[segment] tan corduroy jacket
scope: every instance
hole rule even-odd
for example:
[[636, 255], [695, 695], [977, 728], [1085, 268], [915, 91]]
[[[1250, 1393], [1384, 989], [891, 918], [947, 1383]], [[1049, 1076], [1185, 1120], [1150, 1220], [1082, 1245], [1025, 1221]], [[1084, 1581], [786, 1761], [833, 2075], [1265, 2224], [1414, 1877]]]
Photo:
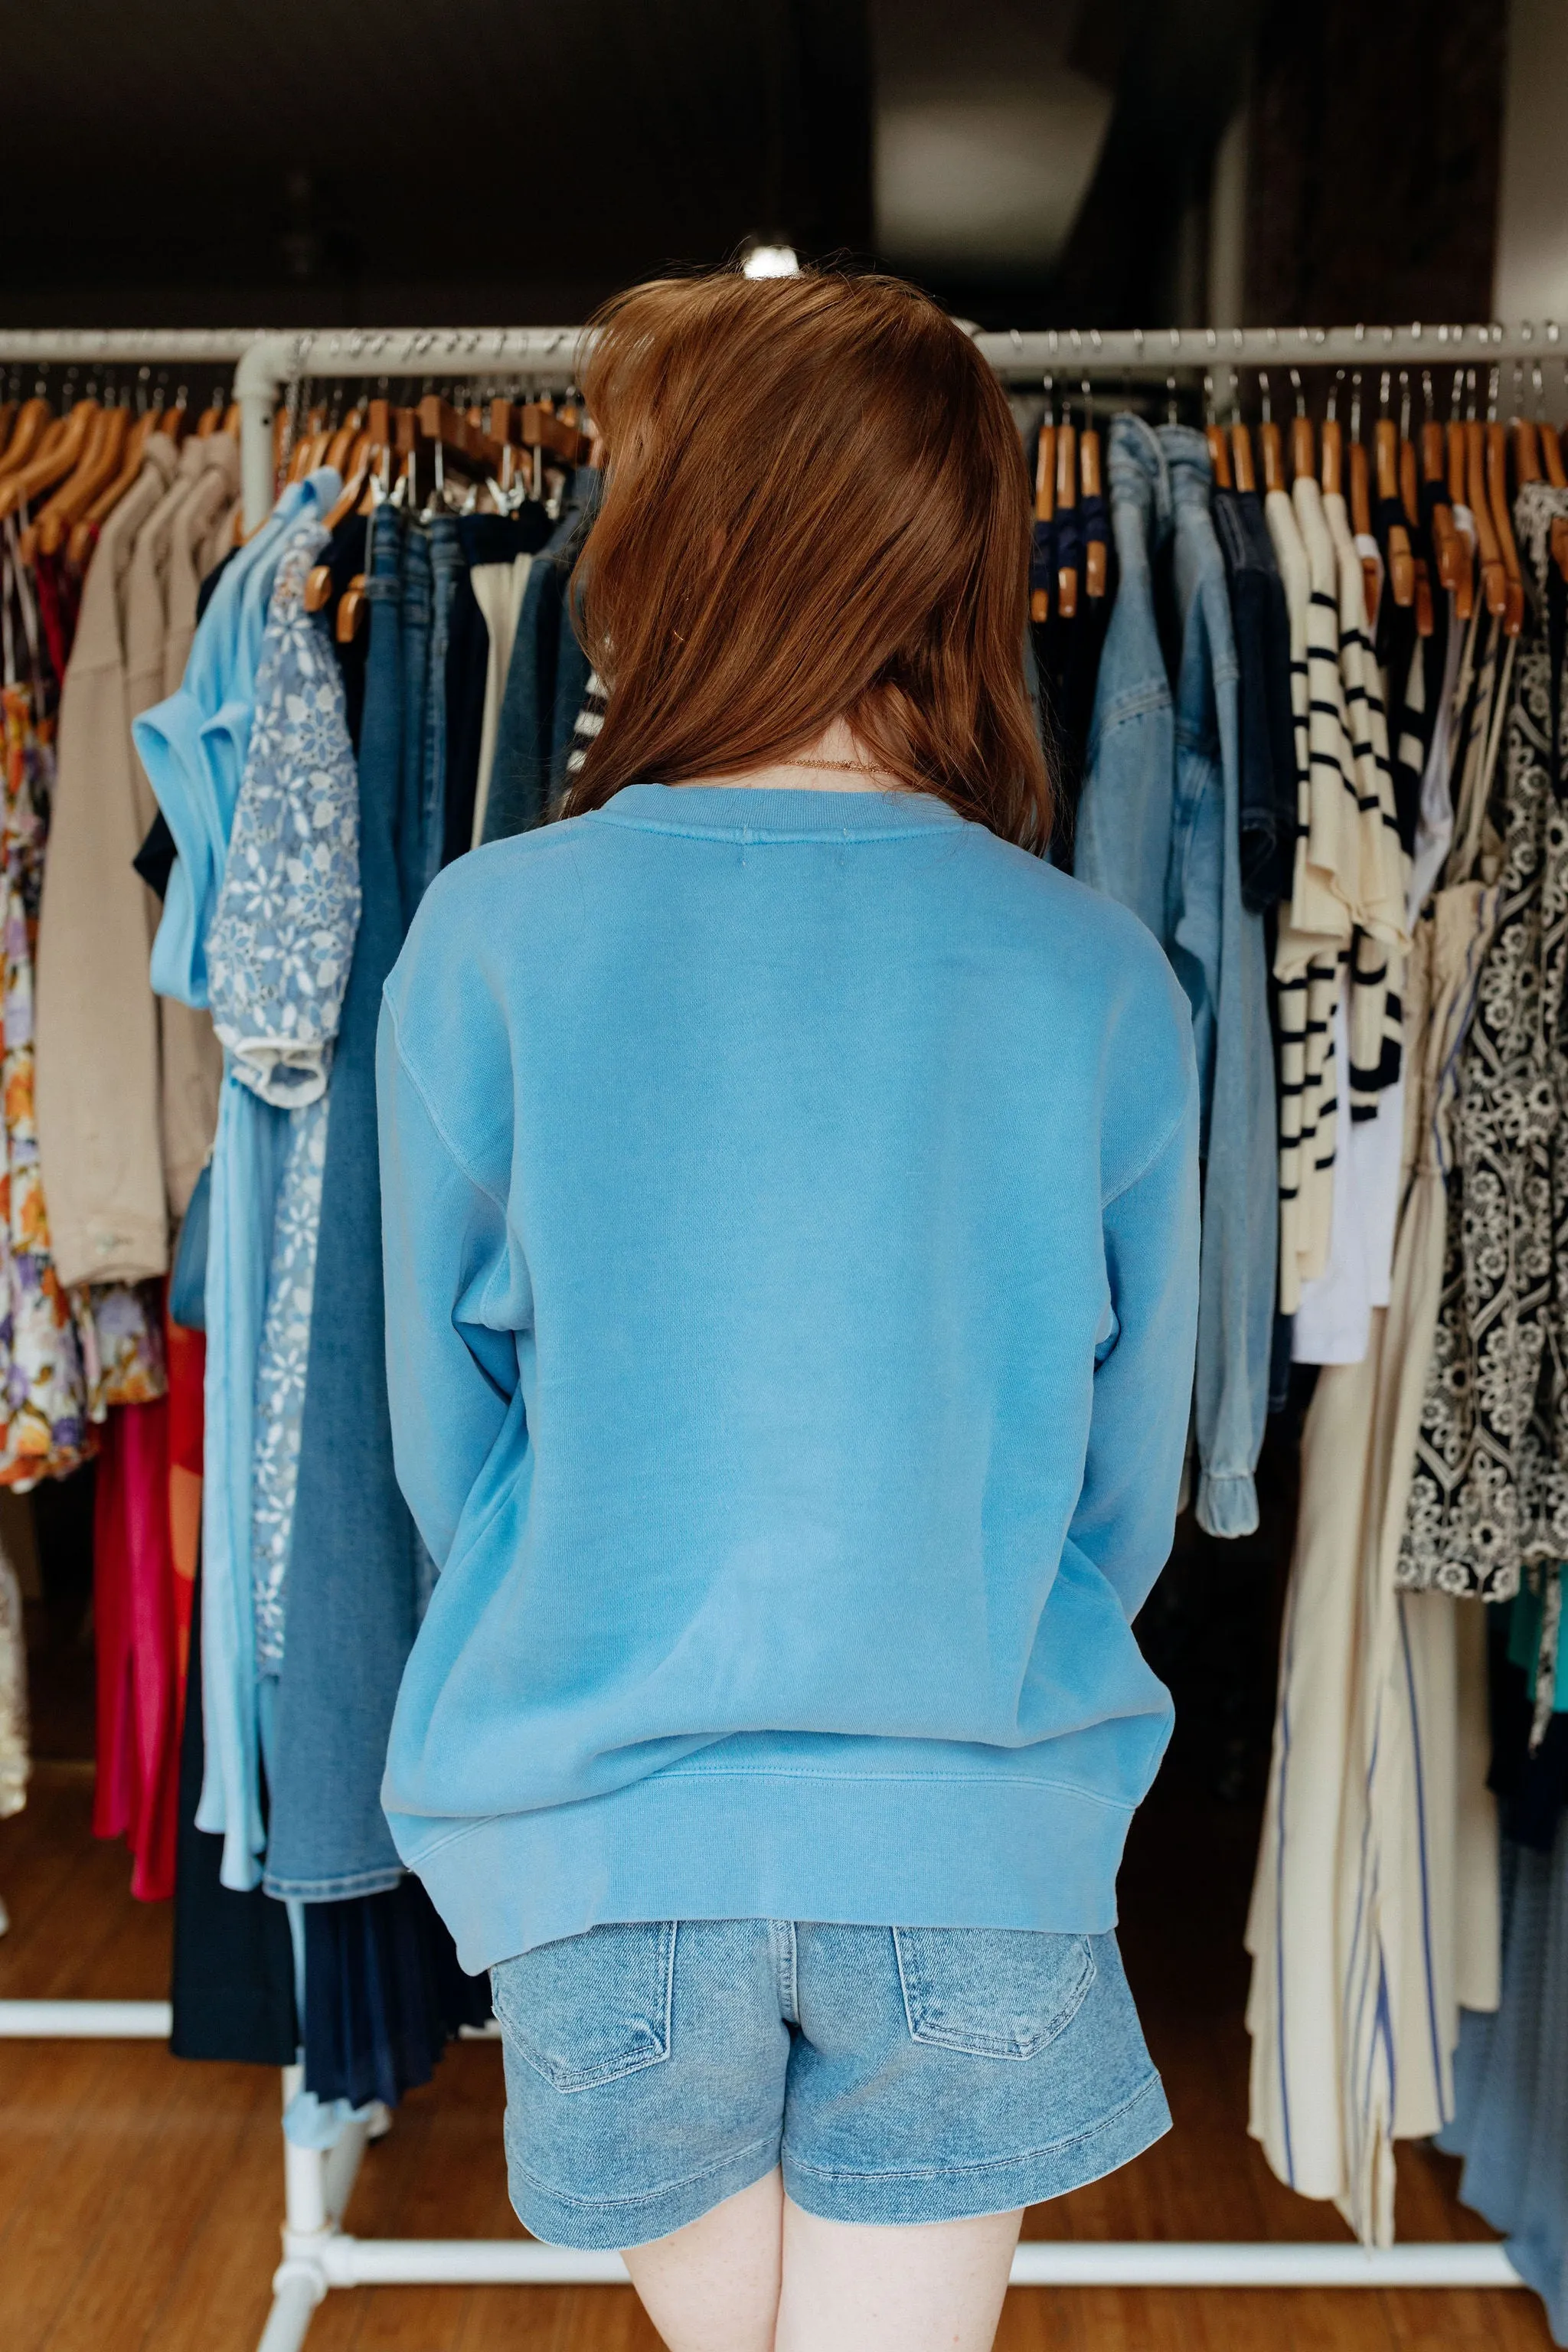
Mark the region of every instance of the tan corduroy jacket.
[[75, 644], [61, 691], [56, 783], [41, 909], [37, 968], [36, 1098], [41, 1161], [56, 1266], [62, 1282], [137, 1280], [167, 1271], [171, 1212], [180, 1213], [211, 1143], [222, 1065], [208, 1016], [173, 1007], [183, 1019], [171, 1025], [150, 987], [147, 959], [159, 906], [132, 865], [155, 809], [132, 744], [126, 656], [132, 594], [152, 594], [157, 610], [138, 620], [143, 644], [157, 639], [160, 688], [164, 626], [162, 576], [136, 578], [135, 550], [142, 530], [165, 503], [181, 457], [172, 442], [155, 434], [148, 443], [140, 478], [106, 522], [89, 570]]

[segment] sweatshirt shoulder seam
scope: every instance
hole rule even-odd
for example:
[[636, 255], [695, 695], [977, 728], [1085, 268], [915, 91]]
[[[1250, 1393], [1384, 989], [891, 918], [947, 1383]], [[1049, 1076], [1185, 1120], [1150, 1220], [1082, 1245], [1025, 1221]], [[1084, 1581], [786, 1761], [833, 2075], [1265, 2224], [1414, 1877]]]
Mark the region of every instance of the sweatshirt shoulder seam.
[[416, 1096], [437, 1136], [459, 1172], [507, 1218], [507, 1202], [472, 1166], [449, 1132], [406, 1052], [396, 1011], [384, 986], [383, 1002], [391, 1030], [398, 1063]]
[[1183, 1129], [1188, 1114], [1188, 1104], [1184, 1099], [1176, 1116], [1160, 1140], [1136, 1170], [1102, 1199], [1102, 1213], [1138, 1184], [1153, 1168]]

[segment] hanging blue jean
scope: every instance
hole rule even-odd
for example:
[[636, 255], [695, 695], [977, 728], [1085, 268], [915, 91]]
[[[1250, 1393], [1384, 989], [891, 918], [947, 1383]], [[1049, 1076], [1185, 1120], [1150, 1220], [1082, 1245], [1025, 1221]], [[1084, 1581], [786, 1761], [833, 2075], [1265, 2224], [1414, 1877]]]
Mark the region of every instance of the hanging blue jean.
[[502, 839], [540, 824], [548, 805], [556, 662], [563, 616], [563, 578], [547, 551], [534, 559], [524, 594], [502, 698], [484, 830], [485, 842]]
[[448, 727], [447, 677], [453, 601], [464, 561], [456, 515], [447, 513], [435, 515], [428, 529], [431, 577], [431, 619], [425, 697], [422, 797], [420, 824], [421, 867], [420, 896], [440, 870], [444, 854]]
[[589, 666], [575, 641], [565, 606], [570, 574], [599, 501], [603, 477], [596, 468], [576, 467], [563, 499], [557, 523], [530, 574], [502, 698], [484, 829], [485, 842], [507, 837], [542, 823], [561, 783]]
[[1158, 435], [1170, 481], [1174, 520], [1171, 578], [1183, 645], [1175, 696], [1175, 761], [1165, 945], [1191, 1001], [1203, 1105], [1204, 1207], [1195, 1400], [1200, 1478], [1195, 1503], [1200, 1526], [1222, 1538], [1247, 1535], [1258, 1525], [1253, 1474], [1265, 1429], [1276, 1284], [1277, 1236], [1274, 1061], [1268, 1013], [1266, 946], [1262, 916], [1244, 906], [1241, 879], [1239, 673], [1221, 551], [1210, 514], [1211, 464], [1203, 435], [1188, 426], [1164, 425]]
[[401, 720], [398, 754], [399, 798], [396, 824], [401, 897], [405, 923], [410, 920], [426, 885], [422, 825], [425, 783], [425, 717], [429, 663], [432, 593], [429, 535], [422, 525], [406, 521], [402, 511], [384, 507], [376, 513], [377, 535], [395, 527], [402, 561], [400, 593], [395, 573], [383, 574], [379, 561], [370, 577], [400, 599], [401, 639], [395, 650], [383, 644], [383, 669], [389, 681], [395, 671], [396, 684], [386, 688], [400, 698]]
[[1131, 908], [1163, 942], [1166, 935], [1166, 898], [1174, 786], [1174, 727], [1172, 693], [1155, 614], [1153, 568], [1170, 536], [1173, 520], [1170, 478], [1160, 442], [1141, 418], [1121, 414], [1110, 427], [1106, 464], [1120, 578], [1100, 661], [1078, 814], [1073, 869], [1078, 877]]
[[382, 988], [405, 931], [399, 873], [404, 699], [400, 586], [404, 581], [404, 518], [385, 508], [378, 511], [368, 584], [371, 615], [365, 709], [359, 759], [361, 917], [335, 1050], [295, 1515], [288, 1578], [287, 1643], [278, 1693], [276, 1752], [266, 1883], [271, 1894], [316, 1901], [374, 1892], [395, 1884], [401, 1872], [380, 1807], [379, 1790], [391, 1713], [417, 1617], [418, 1573], [416, 1532], [394, 1475], [385, 1379], [374, 1052]]

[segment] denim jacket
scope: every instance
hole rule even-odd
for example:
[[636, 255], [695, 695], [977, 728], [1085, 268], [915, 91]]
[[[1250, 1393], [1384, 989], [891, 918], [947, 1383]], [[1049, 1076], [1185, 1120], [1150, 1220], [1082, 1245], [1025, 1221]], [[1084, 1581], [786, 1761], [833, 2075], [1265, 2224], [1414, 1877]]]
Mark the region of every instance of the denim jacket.
[[[1262, 917], [1245, 908], [1241, 894], [1238, 672], [1222, 556], [1209, 512], [1211, 466], [1201, 434], [1121, 415], [1110, 426], [1108, 468], [1121, 577], [1099, 682], [1079, 835], [1078, 876], [1132, 907], [1162, 940], [1191, 1002], [1202, 1097], [1205, 1193], [1195, 1404], [1199, 1524], [1215, 1536], [1245, 1536], [1258, 1524], [1253, 1476], [1265, 1426], [1277, 1265], [1276, 1112]], [[1156, 616], [1155, 577], [1173, 605], [1180, 652], [1173, 694]]]

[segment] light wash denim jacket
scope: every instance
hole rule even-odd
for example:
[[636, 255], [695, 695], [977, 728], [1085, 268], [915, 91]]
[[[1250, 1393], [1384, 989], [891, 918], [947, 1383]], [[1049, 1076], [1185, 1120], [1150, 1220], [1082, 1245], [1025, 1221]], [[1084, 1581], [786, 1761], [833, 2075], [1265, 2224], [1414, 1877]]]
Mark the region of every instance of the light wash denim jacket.
[[[1210, 516], [1211, 462], [1201, 433], [1122, 415], [1110, 426], [1107, 464], [1121, 580], [1100, 667], [1079, 823], [1077, 876], [1135, 910], [1163, 943], [1191, 1002], [1202, 1097], [1205, 1196], [1195, 1403], [1199, 1524], [1215, 1536], [1245, 1536], [1258, 1525], [1254, 1474], [1265, 1426], [1276, 1284], [1278, 1229], [1275, 1075], [1267, 1005], [1267, 956], [1262, 918], [1242, 905], [1239, 832], [1238, 670], [1221, 554]], [[1173, 613], [1180, 650], [1173, 693], [1156, 618], [1155, 576]]]

